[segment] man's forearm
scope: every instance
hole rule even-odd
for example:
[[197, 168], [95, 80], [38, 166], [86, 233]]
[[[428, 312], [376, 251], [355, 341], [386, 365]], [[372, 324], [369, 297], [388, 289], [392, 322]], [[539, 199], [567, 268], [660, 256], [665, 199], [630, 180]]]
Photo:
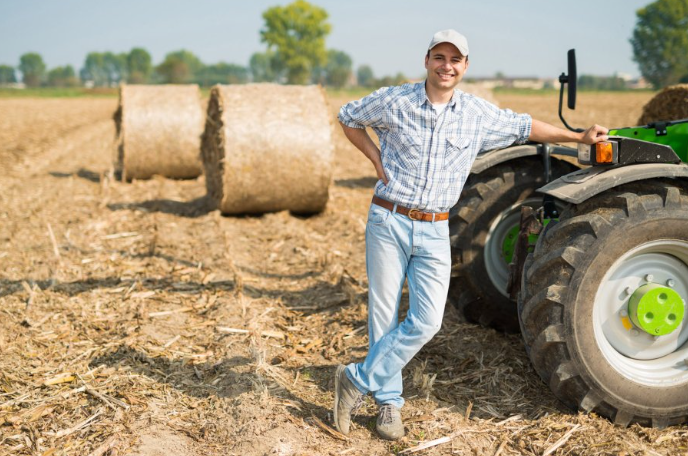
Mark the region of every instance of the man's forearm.
[[595, 125], [583, 132], [575, 132], [559, 128], [536, 119], [532, 119], [532, 124], [531, 133], [528, 139], [532, 141], [544, 143], [575, 142], [591, 144], [607, 139], [606, 135], [608, 131], [606, 128]]
[[380, 151], [364, 128], [361, 129], [349, 127], [340, 122], [345, 135], [349, 141], [365, 155], [374, 165], [378, 178], [382, 179], [386, 185], [388, 181], [382, 166]]
[[531, 133], [529, 137], [529, 140], [537, 142], [547, 143], [568, 142], [580, 142], [583, 136], [583, 132], [575, 132], [562, 129], [538, 120], [532, 118], [532, 124]]

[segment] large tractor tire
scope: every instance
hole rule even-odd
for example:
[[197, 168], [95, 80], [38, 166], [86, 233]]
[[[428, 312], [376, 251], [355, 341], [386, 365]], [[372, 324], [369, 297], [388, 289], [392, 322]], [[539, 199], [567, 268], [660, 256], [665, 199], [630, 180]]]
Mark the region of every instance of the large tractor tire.
[[[536, 189], [545, 185], [544, 170], [541, 157], [529, 157], [503, 163], [490, 168], [479, 174], [470, 174], [458, 203], [451, 209], [449, 222], [452, 253], [452, 276], [449, 292], [449, 300], [468, 321], [507, 332], [519, 332], [519, 327], [516, 303], [510, 299], [506, 290], [509, 270], [508, 265], [511, 261], [519, 229], [520, 208], [525, 205], [537, 208], [542, 205], [542, 197], [535, 194]], [[569, 163], [552, 159], [552, 177], [557, 178], [578, 169]]]
[[624, 427], [632, 423], [659, 428], [688, 421], [688, 230], [688, 187], [677, 182], [652, 181], [630, 184], [608, 191], [566, 211], [558, 223], [547, 226], [526, 262], [518, 306], [525, 344], [534, 368], [559, 399], [572, 408], [597, 413]]

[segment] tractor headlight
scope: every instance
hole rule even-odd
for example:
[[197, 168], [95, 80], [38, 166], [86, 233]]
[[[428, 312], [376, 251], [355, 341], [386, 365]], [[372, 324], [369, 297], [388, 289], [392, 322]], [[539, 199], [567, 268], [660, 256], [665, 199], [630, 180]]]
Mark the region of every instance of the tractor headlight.
[[591, 165], [591, 145], [586, 144], [582, 143], [578, 143], [577, 148], [578, 155], [578, 159], [579, 163], [586, 165]]

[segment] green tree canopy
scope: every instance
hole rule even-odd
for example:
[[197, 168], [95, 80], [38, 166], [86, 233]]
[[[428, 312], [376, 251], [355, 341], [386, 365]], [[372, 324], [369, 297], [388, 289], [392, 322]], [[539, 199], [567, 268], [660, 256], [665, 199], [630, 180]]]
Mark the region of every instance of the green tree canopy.
[[250, 57], [249, 66], [251, 77], [253, 82], [275, 82], [279, 81], [282, 68], [281, 62], [278, 61], [275, 53], [268, 50], [266, 53], [255, 53]]
[[326, 11], [303, 0], [297, 0], [286, 6], [277, 6], [270, 8], [263, 13], [265, 24], [264, 28], [260, 31], [262, 41], [268, 44], [270, 50], [275, 50], [277, 59], [285, 68], [288, 84], [309, 84], [313, 70], [324, 65], [326, 61], [325, 37], [331, 32], [331, 26], [327, 21], [328, 15]]
[[142, 48], [133, 48], [127, 55], [126, 60], [128, 72], [128, 82], [138, 84], [148, 82], [153, 70], [151, 56], [148, 51]]
[[155, 71], [160, 76], [162, 83], [188, 83], [194, 80], [197, 74], [204, 66], [200, 59], [190, 51], [184, 50], [179, 50], [166, 55], [164, 61], [156, 67]]
[[20, 58], [19, 70], [22, 72], [22, 81], [29, 87], [37, 87], [41, 85], [45, 76], [46, 66], [40, 54], [36, 53], [25, 53]]
[[103, 55], [103, 62], [107, 77], [108, 86], [115, 86], [121, 82], [126, 81], [128, 77], [127, 58], [127, 54], [123, 53], [117, 54], [110, 52], [105, 52]]
[[684, 76], [688, 75], [688, 12], [688, 0], [658, 0], [635, 12], [637, 16], [637, 22], [631, 40], [635, 60], [638, 64], [642, 75], [657, 88], [677, 83]]
[[217, 84], [240, 84], [248, 82], [248, 74], [249, 72], [247, 68], [239, 65], [221, 62], [219, 63], [205, 66], [197, 72], [195, 80], [199, 85], [207, 87]]
[[350, 79], [352, 75], [352, 60], [349, 55], [342, 51], [332, 49], [328, 51], [327, 58], [327, 62], [325, 66], [325, 80], [327, 85], [338, 88], [344, 87]]
[[83, 82], [92, 81], [95, 86], [106, 86], [108, 82], [108, 76], [103, 57], [103, 53], [95, 52], [90, 52], [86, 57], [83, 68], [81, 70], [80, 75]]
[[357, 81], [359, 86], [366, 87], [373, 87], [375, 79], [373, 69], [368, 65], [361, 65], [357, 70]]
[[55, 87], [74, 87], [79, 85], [79, 81], [76, 76], [74, 69], [70, 64], [66, 66], [56, 67], [50, 70], [47, 75], [48, 81], [48, 85]]
[[15, 68], [11, 66], [7, 65], [0, 65], [0, 84], [5, 84], [16, 83], [17, 81], [16, 77]]

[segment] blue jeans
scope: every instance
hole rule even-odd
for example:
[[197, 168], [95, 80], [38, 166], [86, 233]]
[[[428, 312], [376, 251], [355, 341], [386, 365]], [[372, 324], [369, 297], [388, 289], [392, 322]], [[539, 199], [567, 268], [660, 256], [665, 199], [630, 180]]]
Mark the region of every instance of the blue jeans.
[[[368, 302], [368, 320], [370, 349], [363, 363], [349, 364], [346, 369], [347, 376], [362, 393], [372, 392], [377, 403], [403, 407], [401, 370], [440, 329], [449, 285], [451, 262], [448, 221], [414, 221], [405, 216], [373, 204], [369, 210], [366, 232], [366, 262], [369, 285]], [[398, 322], [398, 311], [404, 283], [408, 276], [409, 308], [404, 322]]]

